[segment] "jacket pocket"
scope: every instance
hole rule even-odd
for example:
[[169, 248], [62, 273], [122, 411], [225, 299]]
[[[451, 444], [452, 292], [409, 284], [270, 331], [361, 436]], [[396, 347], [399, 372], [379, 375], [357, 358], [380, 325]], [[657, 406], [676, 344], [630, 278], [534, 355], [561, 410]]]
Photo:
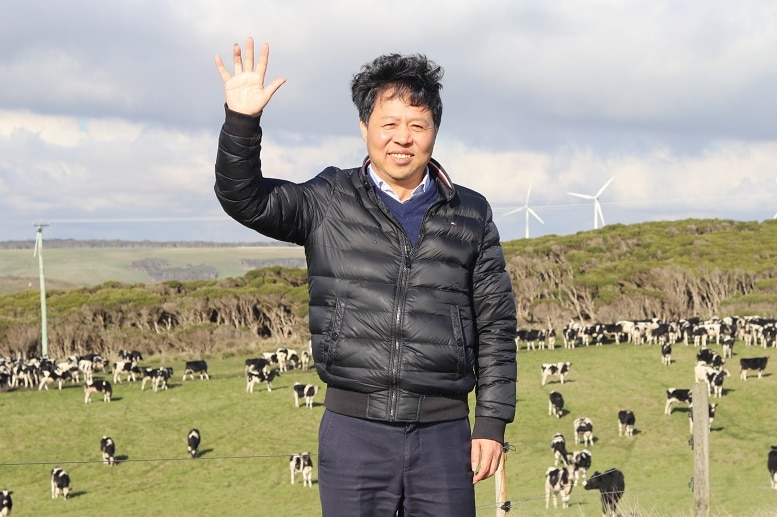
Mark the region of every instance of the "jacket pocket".
[[344, 299], [338, 298], [335, 305], [326, 335], [325, 342], [325, 360], [327, 365], [331, 365], [334, 361], [337, 351], [337, 346], [341, 338], [341, 330], [343, 322], [346, 305]]
[[460, 311], [458, 306], [451, 306], [450, 310], [451, 314], [452, 330], [456, 345], [457, 365], [457, 376], [462, 377], [468, 369], [466, 354], [466, 340], [462, 323]]

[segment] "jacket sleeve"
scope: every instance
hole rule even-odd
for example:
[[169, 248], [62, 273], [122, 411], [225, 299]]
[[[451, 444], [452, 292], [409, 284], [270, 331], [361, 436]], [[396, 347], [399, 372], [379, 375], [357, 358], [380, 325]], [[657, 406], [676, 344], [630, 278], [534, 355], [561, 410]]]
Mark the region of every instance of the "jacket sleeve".
[[516, 309], [510, 278], [505, 269], [505, 261], [497, 230], [489, 207], [486, 221], [485, 236], [473, 276], [473, 299], [479, 338], [475, 420], [472, 438], [487, 438], [503, 443], [506, 424], [513, 421], [515, 413], [517, 370], [515, 337], [517, 328]]
[[220, 133], [215, 168], [215, 193], [224, 211], [241, 224], [273, 239], [302, 245], [321, 208], [316, 202], [314, 181], [301, 184], [296, 184], [286, 180], [263, 177], [260, 157], [262, 134], [259, 116], [249, 116], [230, 111], [225, 105], [226, 117]]

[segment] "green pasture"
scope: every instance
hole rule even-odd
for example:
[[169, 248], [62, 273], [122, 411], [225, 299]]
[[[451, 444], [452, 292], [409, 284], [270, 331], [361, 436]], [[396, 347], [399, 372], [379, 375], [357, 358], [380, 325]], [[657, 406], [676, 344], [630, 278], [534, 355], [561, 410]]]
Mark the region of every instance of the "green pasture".
[[[129, 284], [154, 282], [146, 272], [133, 268], [133, 262], [151, 259], [165, 260], [170, 267], [183, 267], [201, 265], [214, 266], [220, 277], [239, 277], [255, 267], [245, 265], [260, 262], [305, 258], [302, 247], [285, 246], [174, 248], [58, 248], [46, 249], [44, 244], [44, 268], [47, 287], [52, 288], [97, 285], [110, 280]], [[31, 250], [0, 250], [0, 294], [30, 287], [38, 290], [39, 265]], [[22, 279], [25, 285], [19, 285], [14, 279]]]
[[[166, 358], [165, 366], [174, 366], [175, 376], [168, 391], [140, 391], [140, 382], [115, 385], [113, 402], [105, 404], [96, 396], [91, 404], [84, 404], [82, 387], [69, 385], [63, 390], [36, 391], [23, 389], [0, 393], [0, 489], [14, 490], [14, 516], [166, 515], [171, 516], [245, 515], [295, 517], [319, 515], [316, 468], [313, 488], [290, 484], [288, 462], [291, 453], [308, 451], [316, 455], [318, 422], [323, 411], [323, 391], [318, 394], [314, 409], [294, 408], [291, 386], [296, 382], [321, 384], [313, 371], [289, 371], [275, 381], [272, 393], [259, 385], [253, 394], [246, 393], [242, 357], [207, 357], [212, 379], [181, 381], [184, 358]], [[571, 421], [578, 416], [589, 416], [594, 421], [593, 470], [603, 471], [616, 466], [625, 473], [626, 491], [621, 507], [628, 516], [693, 516], [694, 500], [689, 483], [693, 473], [693, 453], [688, 444], [689, 428], [686, 408], [677, 406], [669, 417], [663, 414], [667, 387], [692, 387], [696, 348], [676, 344], [673, 365], [662, 366], [658, 346], [622, 344], [569, 350], [519, 351], [519, 385], [517, 421], [508, 427], [507, 438], [511, 448], [506, 461], [506, 487], [512, 516], [566, 515], [571, 516], [601, 516], [597, 493], [574, 487], [569, 509], [544, 510], [544, 472], [553, 462], [549, 440], [556, 431], [565, 434], [569, 451], [575, 450]], [[738, 341], [710, 436], [712, 516], [777, 516], [777, 491], [771, 489], [765, 462], [770, 445], [777, 444], [777, 413], [773, 410], [777, 376], [768, 372], [762, 379], [739, 380], [738, 357], [773, 355], [773, 351], [745, 347]], [[71, 474], [73, 491], [68, 501], [50, 499], [49, 472], [53, 466], [62, 466]], [[540, 383], [540, 363], [572, 361], [572, 371], [563, 385], [554, 379], [543, 387]], [[477, 484], [478, 517], [496, 515], [494, 480]], [[616, 413], [625, 407], [636, 412], [636, 432], [631, 438], [618, 437]], [[102, 434], [116, 440], [118, 464], [112, 468], [100, 463], [99, 443]], [[561, 420], [547, 415], [547, 394], [555, 389], [564, 395], [567, 412]], [[186, 433], [194, 426], [203, 434], [199, 458], [187, 458]], [[159, 366], [159, 358], [149, 358], [145, 366]]]

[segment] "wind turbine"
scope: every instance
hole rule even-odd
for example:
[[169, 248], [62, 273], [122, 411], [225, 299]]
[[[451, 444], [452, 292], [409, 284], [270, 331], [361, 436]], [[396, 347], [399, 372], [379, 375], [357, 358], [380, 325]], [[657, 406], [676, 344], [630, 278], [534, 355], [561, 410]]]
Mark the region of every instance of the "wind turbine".
[[613, 176], [603, 185], [595, 195], [591, 195], [568, 192], [568, 194], [574, 196], [579, 197], [585, 199], [594, 199], [594, 229], [598, 229], [598, 223], [600, 219], [603, 227], [605, 223], [599, 200], [599, 197], [603, 192], [615, 178], [615, 176]]
[[42, 357], [48, 357], [47, 316], [46, 303], [46, 296], [44, 274], [42, 251], [43, 245], [43, 238], [42, 234], [43, 228], [48, 224], [36, 223], [37, 233], [33, 256], [37, 255], [39, 264], [40, 292], [41, 318], [41, 339]]
[[525, 211], [525, 238], [528, 239], [529, 237], [529, 216], [530, 214], [536, 218], [540, 223], [544, 224], [544, 222], [533, 209], [528, 206], [531, 189], [530, 185], [527, 191], [526, 201], [524, 205], [518, 208], [508, 212], [504, 214], [505, 216], [522, 211]]

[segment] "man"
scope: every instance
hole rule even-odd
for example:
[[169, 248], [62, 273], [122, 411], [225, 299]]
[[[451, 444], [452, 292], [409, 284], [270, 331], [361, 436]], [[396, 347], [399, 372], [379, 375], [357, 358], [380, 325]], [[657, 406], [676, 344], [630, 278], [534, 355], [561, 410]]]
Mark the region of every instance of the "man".
[[[330, 167], [303, 184], [264, 177], [260, 158], [261, 135], [260, 115], [285, 79], [264, 83], [270, 48], [263, 44], [255, 68], [253, 39], [246, 39], [244, 59], [239, 44], [233, 48], [234, 75], [216, 58], [226, 95], [226, 119], [219, 138], [215, 192], [226, 213], [265, 236], [305, 246], [308, 269], [310, 325], [314, 362], [320, 378], [326, 383], [325, 410], [319, 429], [319, 484], [323, 516], [408, 515], [475, 516], [474, 483], [494, 475], [500, 463], [505, 426], [513, 420], [516, 400], [515, 304], [490, 206], [480, 194], [453, 183], [432, 154], [442, 115], [441, 86], [442, 69], [422, 56], [383, 55], [365, 66], [353, 77], [351, 89], [368, 155], [361, 167], [346, 169]], [[470, 432], [467, 395], [475, 388], [477, 397], [474, 425]]]

